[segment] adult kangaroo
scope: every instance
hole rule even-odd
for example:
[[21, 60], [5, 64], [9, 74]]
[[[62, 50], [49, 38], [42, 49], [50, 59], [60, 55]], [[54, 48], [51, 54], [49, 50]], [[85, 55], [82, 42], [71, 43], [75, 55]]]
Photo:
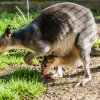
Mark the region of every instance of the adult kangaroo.
[[51, 55], [64, 56], [68, 54], [74, 45], [77, 47], [80, 58], [83, 63], [83, 64], [85, 71], [85, 78], [81, 79], [75, 86], [76, 87], [82, 85], [82, 86], [86, 83], [92, 79], [90, 72], [90, 67], [89, 69], [90, 63], [90, 54], [91, 48], [93, 44], [96, 39], [96, 32], [97, 34], [96, 28], [96, 24], [94, 20], [93, 16], [90, 10], [90, 9], [74, 3], [65, 2], [63, 3], [59, 3], [51, 6], [43, 10], [41, 14], [34, 20], [30, 23], [24, 27], [18, 30], [11, 32], [10, 27], [11, 26], [7, 26], [4, 33], [0, 38], [0, 51], [1, 53], [7, 50], [18, 48], [24, 48], [28, 50], [29, 52], [25, 55], [24, 59], [26, 63], [31, 64], [32, 62], [31, 60], [36, 57], [38, 57], [46, 54]]

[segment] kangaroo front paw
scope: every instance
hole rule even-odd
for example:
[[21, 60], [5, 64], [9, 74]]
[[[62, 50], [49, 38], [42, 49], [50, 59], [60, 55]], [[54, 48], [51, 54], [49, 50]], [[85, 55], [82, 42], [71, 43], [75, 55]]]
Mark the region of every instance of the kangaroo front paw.
[[33, 60], [32, 53], [28, 52], [24, 57], [24, 62], [29, 65], [33, 65], [32, 58]]
[[87, 78], [83, 79], [79, 80], [79, 81], [74, 87], [84, 86], [87, 82], [91, 80], [93, 78]]

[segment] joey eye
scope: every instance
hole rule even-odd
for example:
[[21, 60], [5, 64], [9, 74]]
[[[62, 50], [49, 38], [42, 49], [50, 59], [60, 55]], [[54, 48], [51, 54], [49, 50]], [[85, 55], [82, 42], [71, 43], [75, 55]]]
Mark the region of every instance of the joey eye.
[[45, 68], [48, 66], [45, 64], [42, 66]]
[[50, 63], [50, 61], [51, 63], [53, 59], [48, 57], [47, 61]]

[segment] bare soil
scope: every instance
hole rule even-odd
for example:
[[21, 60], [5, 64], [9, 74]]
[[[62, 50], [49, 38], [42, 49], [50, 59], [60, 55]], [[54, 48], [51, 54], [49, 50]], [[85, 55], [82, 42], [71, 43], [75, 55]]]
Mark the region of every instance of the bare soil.
[[50, 79], [46, 81], [45, 82], [47, 86], [47, 90], [44, 92], [42, 96], [37, 99], [38, 100], [100, 100], [100, 57], [92, 57], [91, 60], [91, 71], [93, 79], [89, 82], [83, 87], [80, 87], [74, 88], [74, 86], [77, 82], [80, 79], [84, 77], [84, 69], [82, 68], [78, 68], [77, 71], [68, 71], [68, 74], [67, 71], [65, 73], [67, 74], [66, 77], [62, 78], [54, 79]]
[[[77, 68], [77, 70], [74, 70], [74, 71], [66, 69], [64, 72], [65, 76], [66, 77], [62, 78], [48, 79], [44, 81], [47, 87], [46, 91], [42, 93], [41, 97], [35, 99], [38, 100], [100, 100], [100, 57], [91, 57], [91, 71], [93, 79], [89, 82], [83, 87], [79, 86], [81, 87], [74, 88], [74, 86], [77, 82], [80, 79], [84, 77], [84, 68], [80, 67], [82, 68]], [[9, 64], [7, 68], [6, 66], [6, 69], [4, 69], [0, 70], [0, 76], [4, 76], [9, 74], [17, 68], [23, 66], [27, 66], [25, 65]], [[33, 66], [29, 66], [33, 69], [34, 69]], [[37, 69], [40, 68], [38, 65]]]

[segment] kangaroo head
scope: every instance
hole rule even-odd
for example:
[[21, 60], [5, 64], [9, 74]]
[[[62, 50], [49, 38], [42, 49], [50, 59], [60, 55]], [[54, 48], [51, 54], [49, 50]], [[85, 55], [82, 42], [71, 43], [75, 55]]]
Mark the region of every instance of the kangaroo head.
[[5, 52], [8, 46], [9, 46], [11, 42], [11, 38], [12, 32], [11, 34], [11, 29], [10, 25], [8, 25], [5, 30], [3, 34], [1, 35], [0, 40], [0, 53], [1, 53]]

